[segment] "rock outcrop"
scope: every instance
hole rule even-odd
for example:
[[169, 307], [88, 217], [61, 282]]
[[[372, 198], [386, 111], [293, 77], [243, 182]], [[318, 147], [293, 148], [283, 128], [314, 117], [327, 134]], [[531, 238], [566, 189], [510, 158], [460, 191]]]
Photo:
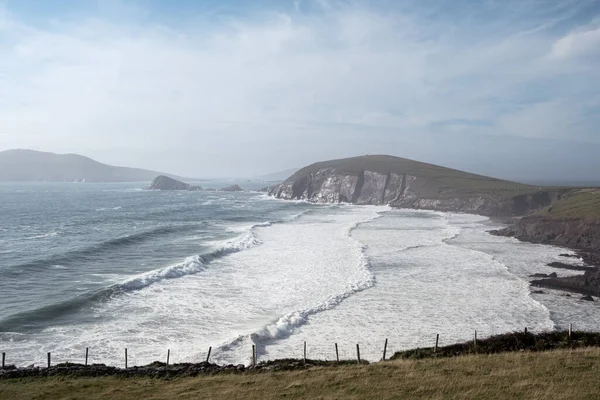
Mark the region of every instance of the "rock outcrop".
[[520, 240], [536, 243], [548, 244], [595, 252], [600, 250], [600, 219], [577, 217], [560, 218], [556, 217], [547, 217], [540, 215], [535, 215], [522, 218], [506, 228], [495, 232], [497, 235], [514, 237]]
[[199, 186], [194, 186], [168, 177], [163, 175], [160, 175], [155, 178], [147, 188], [147, 190], [177, 191], [196, 191], [203, 189]]
[[561, 190], [545, 190], [512, 182], [504, 181], [390, 156], [366, 156], [314, 164], [302, 169], [282, 183], [269, 189], [269, 194], [280, 199], [299, 199], [322, 203], [345, 203], [379, 205], [388, 205], [396, 207], [472, 213], [490, 216], [507, 216], [520, 215], [549, 205], [556, 198], [561, 196]]
[[220, 189], [220, 191], [231, 192], [240, 192], [245, 190], [240, 187], [241, 186], [236, 185], [233, 185]]

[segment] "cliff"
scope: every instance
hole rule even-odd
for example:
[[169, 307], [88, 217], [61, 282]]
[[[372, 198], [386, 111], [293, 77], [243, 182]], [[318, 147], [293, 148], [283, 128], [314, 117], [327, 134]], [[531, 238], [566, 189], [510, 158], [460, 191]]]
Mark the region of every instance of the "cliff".
[[161, 176], [156, 177], [147, 188], [147, 190], [169, 190], [196, 191], [203, 189], [199, 186], [193, 186], [189, 184], [173, 179], [163, 175], [159, 175]]
[[396, 207], [473, 213], [491, 216], [506, 216], [521, 215], [549, 205], [563, 194], [564, 189], [543, 189], [513, 182], [478, 175], [392, 156], [374, 155], [322, 162], [311, 165], [300, 170], [282, 183], [269, 189], [269, 194], [282, 199], [301, 199], [314, 202], [331, 203], [347, 202], [357, 204], [389, 205]]
[[568, 247], [586, 252], [585, 256], [588, 263], [600, 264], [600, 212], [600, 189], [588, 188], [586, 189], [573, 189], [563, 194], [560, 199], [553, 201], [551, 205], [539, 210], [534, 214], [522, 218], [504, 229], [493, 232], [498, 235], [514, 237], [524, 241]]

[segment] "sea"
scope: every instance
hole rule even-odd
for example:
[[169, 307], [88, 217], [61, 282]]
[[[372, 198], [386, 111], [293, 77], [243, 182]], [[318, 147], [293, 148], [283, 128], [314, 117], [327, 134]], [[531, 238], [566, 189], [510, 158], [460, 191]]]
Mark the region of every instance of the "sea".
[[[388, 356], [398, 350], [433, 346], [438, 333], [440, 346], [481, 337], [526, 329], [533, 332], [561, 329], [598, 330], [600, 326], [600, 307], [577, 296], [545, 289], [540, 294], [528, 285], [531, 274], [557, 272], [560, 277], [578, 273], [546, 266], [549, 262], [560, 261], [583, 265], [582, 259], [560, 256], [570, 250], [490, 235], [488, 231], [502, 226], [500, 222], [476, 215], [341, 204], [315, 204], [275, 199], [257, 191], [233, 192], [167, 192], [143, 190], [144, 183], [95, 184], [89, 183], [0, 184], [0, 352], [6, 353], [6, 364], [45, 366], [48, 351], [54, 362], [83, 363], [87, 348], [90, 362], [124, 366], [126, 348], [129, 366], [144, 365], [169, 358], [172, 363], [205, 361], [210, 350], [210, 361], [222, 364], [250, 364], [254, 347], [259, 361], [304, 357], [327, 360], [339, 358], [355, 359], [357, 343], [363, 360], [380, 361], [386, 340]], [[223, 187], [232, 182], [203, 182], [204, 187]], [[257, 189], [262, 185], [242, 182], [246, 189]]]

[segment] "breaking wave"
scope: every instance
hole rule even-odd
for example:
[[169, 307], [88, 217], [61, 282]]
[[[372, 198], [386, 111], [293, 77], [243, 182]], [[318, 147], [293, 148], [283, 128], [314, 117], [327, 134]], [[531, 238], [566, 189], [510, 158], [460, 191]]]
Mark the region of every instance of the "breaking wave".
[[[153, 284], [164, 280], [177, 278], [198, 273], [205, 269], [206, 265], [218, 258], [256, 246], [260, 243], [255, 234], [255, 228], [270, 226], [271, 222], [265, 222], [254, 225], [244, 234], [237, 238], [227, 242], [222, 246], [208, 253], [189, 257], [183, 262], [137, 275], [122, 282], [100, 290], [82, 295], [72, 299], [33, 310], [13, 315], [0, 322], [0, 332], [13, 332], [17, 329], [25, 329], [29, 330], [42, 327], [46, 321], [57, 319], [72, 312], [91, 307], [99, 302], [103, 302], [122, 294], [143, 289]], [[61, 265], [57, 261], [54, 265]]]

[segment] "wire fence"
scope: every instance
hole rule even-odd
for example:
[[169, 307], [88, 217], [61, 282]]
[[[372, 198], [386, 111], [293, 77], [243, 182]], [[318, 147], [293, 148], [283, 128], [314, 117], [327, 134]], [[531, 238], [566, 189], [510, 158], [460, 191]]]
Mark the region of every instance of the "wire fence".
[[[236, 359], [238, 364], [251, 365], [265, 361], [273, 361], [279, 359], [298, 359], [326, 361], [362, 361], [377, 362], [388, 359], [398, 352], [420, 348], [439, 348], [469, 341], [481, 340], [508, 332], [485, 329], [477, 330], [462, 335], [452, 334], [447, 335], [435, 333], [424, 335], [414, 338], [389, 338], [373, 339], [351, 343], [347, 341], [327, 343], [305, 340], [294, 341], [292, 347], [288, 346], [283, 350], [276, 350], [278, 346], [262, 346], [263, 353], [258, 351], [256, 345], [246, 346], [240, 350], [247, 355]], [[192, 354], [179, 349], [175, 352], [167, 348], [160, 354], [155, 354], [150, 361], [147, 350], [142, 356], [133, 348], [123, 348], [120, 355], [113, 354], [110, 358], [112, 366], [122, 368], [146, 365], [156, 362], [167, 364], [192, 363], [210, 362], [220, 364], [235, 364], [232, 359], [224, 359], [217, 348], [208, 347], [205, 351], [197, 351]], [[48, 367], [59, 364], [70, 364], [91, 365], [101, 360], [92, 348], [84, 348], [50, 352], [39, 352], [35, 358], [29, 366]], [[2, 350], [1, 368], [16, 364], [26, 365], [20, 360], [11, 360], [11, 354], [10, 349]], [[574, 326], [570, 323], [568, 329], [569, 337]], [[522, 328], [525, 332], [537, 333], [530, 329]]]

